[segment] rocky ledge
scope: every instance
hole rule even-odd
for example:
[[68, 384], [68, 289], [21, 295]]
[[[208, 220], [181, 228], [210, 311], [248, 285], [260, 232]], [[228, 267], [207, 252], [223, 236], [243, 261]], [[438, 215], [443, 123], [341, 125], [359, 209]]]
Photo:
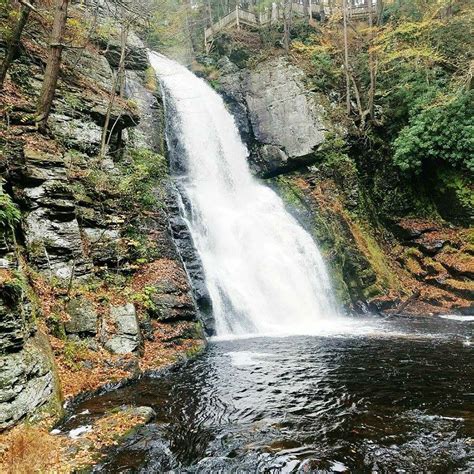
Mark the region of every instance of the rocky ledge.
[[218, 88], [234, 116], [242, 136], [250, 151], [250, 165], [256, 175], [263, 177], [272, 177], [315, 162], [319, 150], [329, 129], [325, 111], [317, 95], [307, 90], [304, 84], [304, 72], [281, 57], [273, 58], [260, 63], [253, 69], [239, 69], [224, 56], [217, 64], [220, 75]]

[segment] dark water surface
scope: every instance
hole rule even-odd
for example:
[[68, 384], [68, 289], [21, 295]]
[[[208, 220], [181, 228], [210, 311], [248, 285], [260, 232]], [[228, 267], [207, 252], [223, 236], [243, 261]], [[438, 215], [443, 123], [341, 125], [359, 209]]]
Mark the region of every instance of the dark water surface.
[[474, 369], [472, 333], [474, 322], [434, 318], [358, 320], [342, 329], [326, 331], [324, 336], [275, 338], [254, 338], [211, 342], [205, 354], [167, 377], [156, 379], [146, 378], [135, 384], [82, 403], [75, 413], [88, 409], [90, 414], [77, 416], [66, 425], [65, 429], [78, 425], [114, 406], [123, 404], [152, 406], [157, 413], [157, 419], [128, 438], [100, 468], [106, 472], [159, 472], [170, 470], [181, 472], [291, 472], [299, 471], [356, 472], [474, 472]]

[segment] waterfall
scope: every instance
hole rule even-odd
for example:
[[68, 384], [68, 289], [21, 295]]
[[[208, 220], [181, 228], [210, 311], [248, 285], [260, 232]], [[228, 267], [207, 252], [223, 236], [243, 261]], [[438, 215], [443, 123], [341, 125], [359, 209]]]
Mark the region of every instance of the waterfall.
[[286, 210], [282, 201], [273, 191], [252, 177], [247, 161], [248, 151], [240, 138], [238, 130], [221, 97], [204, 81], [179, 64], [159, 54], [151, 53], [150, 59], [160, 81], [165, 103], [167, 126], [167, 138], [171, 156], [171, 166], [184, 203], [182, 209], [204, 269], [206, 284], [212, 300], [217, 335], [262, 334], [313, 334], [321, 322], [337, 315], [328, 274], [317, 246], [311, 237]]

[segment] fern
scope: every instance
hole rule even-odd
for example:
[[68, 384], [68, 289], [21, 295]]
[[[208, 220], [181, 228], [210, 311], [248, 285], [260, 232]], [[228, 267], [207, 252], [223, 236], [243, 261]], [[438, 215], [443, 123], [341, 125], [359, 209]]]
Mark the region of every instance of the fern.
[[21, 213], [19, 209], [16, 204], [12, 202], [11, 197], [3, 191], [0, 186], [0, 229], [4, 231], [9, 229], [9, 230], [13, 231], [15, 225], [19, 222], [21, 217]]

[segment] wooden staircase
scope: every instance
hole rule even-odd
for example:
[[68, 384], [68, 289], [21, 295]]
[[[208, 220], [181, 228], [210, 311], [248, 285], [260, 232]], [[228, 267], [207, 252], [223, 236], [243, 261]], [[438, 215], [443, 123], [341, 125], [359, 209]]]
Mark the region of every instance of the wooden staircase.
[[[274, 4], [272, 8], [262, 13], [254, 13], [243, 9], [238, 5], [226, 15], [204, 30], [206, 51], [210, 51], [215, 36], [225, 30], [233, 28], [240, 28], [241, 24], [253, 28], [258, 28], [270, 24], [278, 23], [283, 17], [283, 11]], [[330, 6], [327, 0], [312, 0], [308, 9], [312, 18], [324, 19], [337, 14], [342, 16], [342, 6]], [[376, 13], [376, 4], [369, 6], [364, 4], [362, 5], [350, 5], [348, 9], [348, 18], [355, 20], [362, 20], [367, 18], [371, 10], [374, 16]], [[293, 0], [292, 11], [293, 15], [301, 17], [305, 16], [305, 7], [301, 0]]]

